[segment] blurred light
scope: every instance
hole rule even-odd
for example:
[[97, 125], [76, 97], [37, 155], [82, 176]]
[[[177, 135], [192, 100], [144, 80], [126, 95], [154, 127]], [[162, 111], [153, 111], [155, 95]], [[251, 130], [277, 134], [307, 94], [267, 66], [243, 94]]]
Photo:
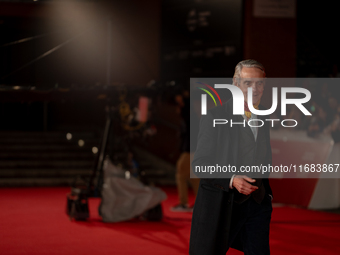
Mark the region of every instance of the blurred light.
[[73, 139], [72, 138], [72, 134], [71, 133], [67, 133], [66, 135], [66, 139], [69, 140]]
[[130, 179], [131, 175], [130, 177], [130, 172], [129, 171], [125, 171], [125, 179]]
[[98, 148], [96, 147], [92, 147], [92, 152], [95, 154], [99, 153], [98, 152]]
[[13, 89], [15, 90], [19, 90], [20, 88], [20, 86], [14, 86]]
[[84, 140], [80, 139], [78, 142], [78, 144], [80, 147], [84, 146], [85, 143]]
[[151, 81], [148, 82], [150, 83], [147, 83], [147, 87], [151, 87], [157, 82], [155, 80], [151, 80]]

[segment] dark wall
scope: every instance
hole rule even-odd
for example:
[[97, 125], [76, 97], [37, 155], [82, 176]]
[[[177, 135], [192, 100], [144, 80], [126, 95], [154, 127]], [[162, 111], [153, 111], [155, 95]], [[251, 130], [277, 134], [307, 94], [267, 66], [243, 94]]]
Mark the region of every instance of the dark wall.
[[235, 64], [242, 59], [242, 1], [237, 0], [195, 1], [187, 1], [165, 0], [162, 3], [162, 32], [161, 30], [162, 42], [161, 60], [162, 70], [161, 74], [163, 80], [171, 80], [182, 79], [189, 83], [189, 77], [232, 77]]
[[244, 19], [244, 59], [252, 58], [258, 60], [265, 66], [267, 75], [269, 77], [296, 77], [296, 47], [297, 31], [296, 18], [254, 17], [253, 12], [254, 4], [254, 0], [245, 0]]
[[[296, 72], [296, 19], [255, 18], [252, 14], [253, 0], [237, 1], [180, 1], [142, 0], [119, 1], [109, 1], [79, 2], [60, 4], [22, 4], [0, 3], [0, 44], [34, 35], [62, 31], [36, 40], [9, 47], [1, 48], [0, 73], [2, 77], [15, 70], [36, 57], [71, 38], [76, 37], [73, 41], [30, 66], [5, 79], [1, 79], [0, 84], [14, 84], [35, 85], [39, 88], [51, 89], [68, 88], [76, 89], [102, 87], [106, 82], [107, 52], [107, 18], [111, 17], [111, 83], [144, 86], [151, 80], [164, 80], [195, 76], [231, 76], [237, 62], [246, 58], [255, 58], [264, 64], [269, 77], [294, 77]], [[179, 143], [178, 130], [180, 117], [174, 104], [170, 105], [167, 100], [161, 100], [153, 105], [157, 108], [158, 124], [158, 133], [149, 143], [155, 152], [174, 163], [178, 154]], [[106, 120], [101, 104], [68, 100], [60, 102], [48, 103], [50, 118], [48, 122], [51, 129], [58, 126], [75, 124], [86, 127]], [[200, 15], [204, 16], [205, 11], [210, 11], [215, 15], [207, 19], [210, 25], [205, 27]], [[175, 57], [183, 58], [175, 62], [164, 63], [165, 55], [174, 53]], [[35, 117], [43, 114], [43, 104], [39, 103]], [[194, 52], [198, 57], [194, 60], [184, 56]], [[44, 123], [38, 118], [35, 123]]]

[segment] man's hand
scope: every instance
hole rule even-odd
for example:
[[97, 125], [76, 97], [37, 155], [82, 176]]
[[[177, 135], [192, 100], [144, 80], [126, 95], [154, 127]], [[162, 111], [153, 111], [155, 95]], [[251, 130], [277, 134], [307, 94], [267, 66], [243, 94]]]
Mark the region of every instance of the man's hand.
[[254, 191], [258, 189], [258, 187], [251, 184], [249, 183], [253, 183], [257, 180], [248, 177], [245, 175], [235, 175], [232, 185], [241, 193], [245, 195], [249, 195], [250, 194]]

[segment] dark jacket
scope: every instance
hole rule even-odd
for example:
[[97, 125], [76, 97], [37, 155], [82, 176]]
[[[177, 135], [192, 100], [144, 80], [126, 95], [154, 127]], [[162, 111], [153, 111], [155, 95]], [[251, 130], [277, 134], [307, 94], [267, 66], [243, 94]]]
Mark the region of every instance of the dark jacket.
[[[229, 189], [230, 178], [204, 178], [208, 175], [198, 175], [201, 179], [199, 188], [195, 203], [192, 220], [189, 254], [194, 255], [213, 255], [218, 254], [227, 249], [229, 234], [230, 222], [232, 214], [233, 197], [236, 189]], [[235, 127], [231, 128], [229, 124], [212, 126], [213, 119], [234, 119], [236, 122], [236, 116], [233, 116], [233, 111], [232, 98], [227, 103], [211, 109], [207, 111], [207, 115], [202, 115], [200, 123], [200, 128], [198, 136], [197, 147], [192, 164], [192, 168], [194, 171], [196, 166], [205, 166], [218, 164], [221, 166], [226, 165], [237, 166], [239, 133], [239, 129]], [[266, 139], [267, 149], [266, 164], [272, 164], [272, 159], [269, 128], [270, 122], [264, 121], [264, 126], [259, 128], [264, 128]], [[268, 179], [264, 178], [263, 184], [267, 193], [272, 194]], [[237, 241], [233, 247], [242, 250]], [[268, 117], [264, 116], [258, 116], [258, 118], [264, 120]], [[260, 104], [260, 110], [265, 109]]]

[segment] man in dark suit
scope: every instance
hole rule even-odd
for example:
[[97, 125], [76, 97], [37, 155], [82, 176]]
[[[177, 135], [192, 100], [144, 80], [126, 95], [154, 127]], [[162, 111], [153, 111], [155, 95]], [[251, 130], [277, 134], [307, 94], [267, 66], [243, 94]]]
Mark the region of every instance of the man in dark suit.
[[[257, 174], [253, 175], [236, 172], [232, 175], [225, 175], [209, 178], [205, 175], [196, 173], [201, 179], [193, 213], [190, 240], [189, 254], [194, 255], [224, 255], [230, 247], [243, 251], [247, 255], [270, 254], [269, 245], [269, 231], [272, 209], [272, 192], [269, 184], [268, 175]], [[204, 166], [229, 166], [236, 166], [237, 171], [242, 166], [258, 166], [271, 164], [272, 158], [270, 142], [269, 124], [265, 116], [252, 114], [248, 107], [248, 87], [252, 88], [252, 102], [255, 109], [264, 110], [260, 102], [264, 89], [265, 71], [263, 65], [254, 60], [244, 60], [237, 64], [233, 80], [233, 84], [242, 90], [244, 97], [245, 111], [243, 115], [233, 115], [233, 99], [222, 105], [208, 110], [206, 115], [201, 117], [197, 146], [192, 165], [193, 169]], [[214, 119], [226, 119], [235, 123], [245, 122], [245, 125], [212, 125]], [[256, 120], [262, 120], [263, 126], [253, 124]], [[247, 123], [253, 118], [252, 125], [257, 127], [250, 127]]]

